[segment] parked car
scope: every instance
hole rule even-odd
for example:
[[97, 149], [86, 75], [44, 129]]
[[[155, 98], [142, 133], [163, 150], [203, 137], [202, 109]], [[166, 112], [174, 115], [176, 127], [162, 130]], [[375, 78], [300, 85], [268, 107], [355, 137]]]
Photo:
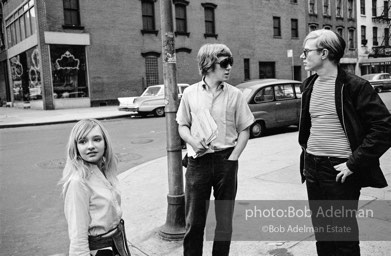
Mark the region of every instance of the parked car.
[[[165, 115], [165, 110], [164, 112], [165, 104], [164, 83], [159, 85], [154, 85], [147, 87], [140, 97], [122, 97], [118, 98], [119, 104], [119, 110], [124, 111], [128, 111], [133, 112], [142, 116], [145, 116], [151, 113], [156, 116], [161, 117]], [[186, 84], [180, 83], [182, 84], [178, 84], [178, 95], [179, 99], [182, 96], [183, 92], [190, 84]]]
[[266, 129], [294, 125], [298, 125], [299, 123], [301, 96], [301, 89], [300, 91], [301, 82], [292, 80], [278, 79], [261, 79], [257, 80], [252, 80], [237, 85], [236, 87], [241, 90], [246, 99], [249, 106], [255, 118], [255, 120], [250, 129], [250, 133], [251, 137], [259, 137], [265, 134]]
[[379, 93], [385, 90], [391, 89], [391, 75], [388, 73], [374, 73], [372, 74], [368, 74], [361, 76], [363, 78], [369, 81], [373, 88]]

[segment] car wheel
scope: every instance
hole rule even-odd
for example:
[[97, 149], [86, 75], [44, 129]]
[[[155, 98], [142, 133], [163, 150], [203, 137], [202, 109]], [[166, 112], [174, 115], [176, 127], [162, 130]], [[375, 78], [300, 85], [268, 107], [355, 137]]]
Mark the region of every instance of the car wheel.
[[265, 132], [265, 126], [263, 122], [261, 121], [256, 121], [250, 128], [250, 136], [253, 138], [261, 137]]
[[155, 116], [159, 117], [163, 117], [165, 114], [164, 108], [158, 108], [154, 110], [154, 112]]
[[383, 87], [377, 87], [376, 86], [375, 91], [379, 93], [383, 91], [382, 88]]

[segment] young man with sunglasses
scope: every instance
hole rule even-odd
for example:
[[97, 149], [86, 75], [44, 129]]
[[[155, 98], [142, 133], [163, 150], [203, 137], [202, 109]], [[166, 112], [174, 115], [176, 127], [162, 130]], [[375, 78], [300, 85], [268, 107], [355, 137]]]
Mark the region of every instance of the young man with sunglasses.
[[[223, 200], [221, 204], [216, 204], [216, 227], [212, 255], [217, 256], [229, 255], [230, 244], [232, 232], [232, 220], [237, 187], [238, 159], [245, 147], [249, 138], [249, 127], [254, 122], [254, 118], [241, 91], [226, 82], [229, 78], [233, 63], [232, 53], [225, 44], [206, 44], [201, 47], [197, 55], [199, 71], [202, 77], [201, 81], [190, 86], [184, 91], [177, 114], [177, 121], [179, 125], [179, 133], [183, 140], [187, 143], [187, 147], [193, 149], [195, 154], [189, 154], [186, 174], [185, 199], [186, 221], [186, 233], [184, 239], [184, 256], [202, 255], [204, 231], [208, 210], [210, 195], [213, 187], [213, 194], [216, 201]], [[217, 136], [211, 143], [207, 144], [204, 138], [199, 138], [192, 133], [193, 116], [205, 111], [209, 112], [217, 126]]]
[[[336, 33], [330, 30], [321, 29], [309, 33], [304, 41], [304, 50], [301, 56], [305, 69], [317, 73], [304, 80], [302, 88], [302, 105], [299, 132], [299, 142], [303, 150], [300, 165], [302, 180], [306, 182], [309, 205], [312, 212], [311, 217], [315, 232], [317, 253], [324, 256], [347, 255], [356, 256], [360, 254], [358, 225], [355, 214], [348, 214], [357, 211], [361, 187], [373, 187], [382, 188], [388, 185], [379, 165], [379, 158], [391, 147], [391, 115], [382, 101], [368, 81], [345, 71], [338, 65], [343, 56], [345, 49], [345, 40]], [[326, 210], [329, 214], [325, 215]]]

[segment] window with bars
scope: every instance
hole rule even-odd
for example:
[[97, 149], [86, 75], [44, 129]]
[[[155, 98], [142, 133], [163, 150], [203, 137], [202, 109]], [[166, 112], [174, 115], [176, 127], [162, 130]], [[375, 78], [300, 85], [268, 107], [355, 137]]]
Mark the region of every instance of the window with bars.
[[273, 17], [273, 33], [274, 37], [281, 37], [281, 18], [279, 17]]
[[145, 59], [146, 78], [146, 84], [147, 86], [159, 84], [159, 79], [158, 62], [158, 58], [155, 56], [146, 56]]
[[201, 5], [203, 6], [204, 10], [205, 31], [204, 37], [217, 37], [215, 26], [215, 9], [218, 6], [212, 3], [202, 3]]
[[79, 1], [77, 0], [63, 0], [64, 14], [64, 25], [66, 26], [79, 27], [80, 25], [80, 18]]
[[291, 19], [291, 34], [292, 38], [297, 38], [299, 37], [298, 24], [298, 19]]

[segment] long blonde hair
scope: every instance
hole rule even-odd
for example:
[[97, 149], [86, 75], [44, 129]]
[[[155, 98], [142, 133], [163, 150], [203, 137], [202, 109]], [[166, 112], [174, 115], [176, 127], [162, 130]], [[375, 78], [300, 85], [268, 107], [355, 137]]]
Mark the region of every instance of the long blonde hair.
[[103, 165], [100, 167], [104, 169], [104, 173], [109, 182], [114, 186], [118, 185], [118, 180], [116, 175], [117, 171], [117, 159], [113, 152], [111, 140], [109, 135], [107, 131], [102, 124], [102, 123], [97, 120], [93, 119], [83, 119], [76, 123], [72, 129], [69, 138], [67, 146], [67, 157], [62, 177], [59, 182], [63, 187], [62, 191], [64, 195], [72, 176], [76, 174], [80, 176], [84, 180], [88, 179], [89, 175], [89, 165], [91, 164], [85, 162], [80, 155], [77, 148], [77, 142], [84, 137], [94, 128], [98, 126], [101, 129], [105, 144], [105, 151], [103, 157]]

